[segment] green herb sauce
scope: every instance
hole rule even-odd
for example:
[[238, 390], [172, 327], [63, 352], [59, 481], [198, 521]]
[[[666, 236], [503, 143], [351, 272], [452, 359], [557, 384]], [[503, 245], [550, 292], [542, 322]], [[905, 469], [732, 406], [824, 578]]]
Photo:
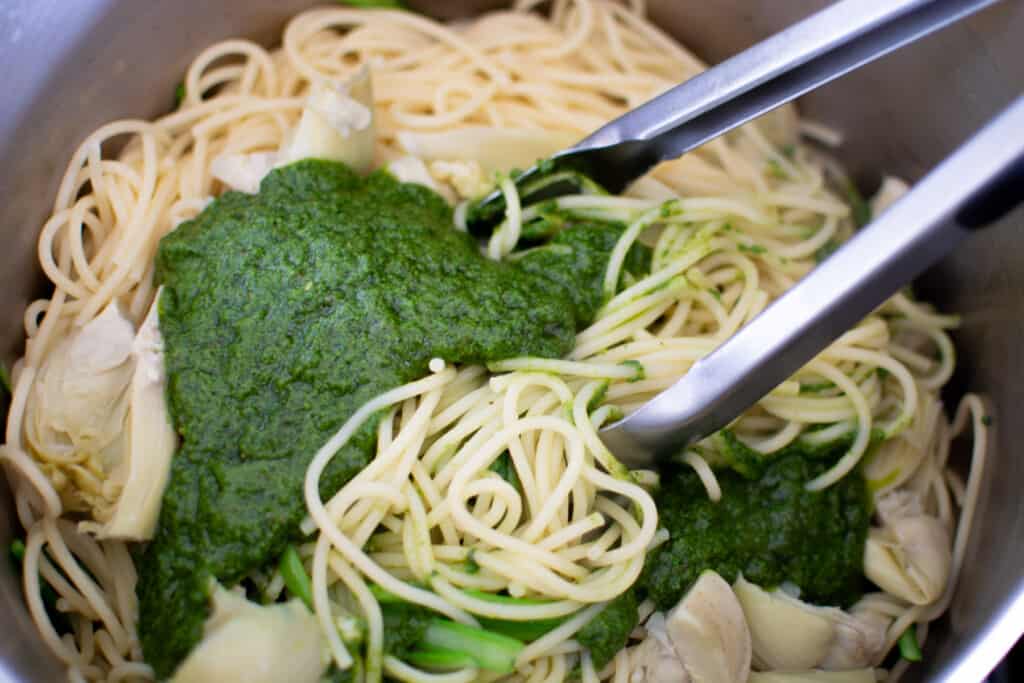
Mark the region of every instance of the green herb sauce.
[[596, 671], [601, 671], [626, 644], [629, 635], [638, 622], [637, 603], [635, 591], [631, 588], [612, 601], [593, 619], [584, 626], [575, 636], [576, 640], [589, 651]]
[[[703, 453], [711, 466], [726, 465], [748, 479], [757, 479], [763, 476], [767, 463], [791, 454], [812, 460], [833, 463], [851, 447], [857, 436], [857, 431], [852, 427], [847, 432], [837, 438], [819, 443], [815, 443], [802, 436], [780, 450], [767, 454], [750, 447], [738, 438], [732, 430], [724, 429], [711, 436], [719, 448], [718, 461], [713, 453]], [[871, 433], [865, 457], [869, 458], [880, 443], [885, 440], [885, 432], [875, 427]]]
[[[622, 224], [596, 221], [585, 221], [564, 226], [548, 244], [525, 251], [516, 259], [519, 267], [551, 282], [554, 288], [567, 292], [572, 301], [577, 325], [581, 328], [592, 322], [604, 302], [602, 287], [611, 252], [626, 228]], [[628, 277], [639, 278], [650, 271], [651, 250], [643, 244], [634, 244], [627, 253], [621, 279]]]
[[[360, 405], [384, 391], [427, 374], [427, 362], [436, 355], [452, 362], [479, 363], [525, 355], [560, 358], [571, 350], [581, 312], [576, 297], [590, 282], [541, 276], [528, 267], [485, 259], [471, 236], [453, 230], [450, 209], [439, 196], [420, 186], [401, 184], [383, 172], [363, 179], [340, 164], [309, 160], [268, 174], [257, 196], [230, 192], [162, 240], [157, 260], [157, 280], [166, 287], [160, 303], [160, 326], [165, 341], [169, 407], [183, 444], [174, 459], [156, 537], [139, 556], [140, 633], [145, 655], [160, 679], [168, 676], [202, 636], [210, 576], [229, 586], [275, 561], [296, 536], [305, 508], [301, 487], [306, 468], [314, 454]], [[375, 443], [376, 420], [370, 420], [341, 451], [324, 473], [320, 491], [327, 497], [369, 462]]]
[[770, 589], [788, 580], [800, 587], [803, 599], [814, 603], [847, 606], [859, 596], [863, 586], [862, 561], [869, 519], [867, 490], [862, 476], [856, 471], [822, 492], [806, 491], [805, 483], [826, 470], [830, 463], [791, 453], [759, 465], [746, 476], [728, 469], [716, 472], [723, 495], [718, 503], [710, 501], [697, 474], [687, 467], [664, 473], [661, 487], [655, 498], [662, 526], [668, 529], [671, 539], [649, 555], [639, 586], [664, 610], [676, 604], [704, 570], [713, 569], [731, 583], [741, 571], [748, 580]]

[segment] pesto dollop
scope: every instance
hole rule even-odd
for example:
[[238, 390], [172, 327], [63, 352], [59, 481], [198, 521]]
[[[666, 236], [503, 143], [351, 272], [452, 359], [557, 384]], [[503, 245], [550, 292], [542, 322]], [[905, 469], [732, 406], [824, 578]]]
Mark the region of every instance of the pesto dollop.
[[649, 554], [639, 585], [662, 610], [674, 606], [706, 568], [714, 570], [731, 583], [741, 571], [748, 580], [771, 589], [789, 580], [801, 589], [801, 598], [812, 603], [843, 606], [853, 603], [863, 589], [863, 553], [870, 518], [867, 489], [862, 475], [855, 471], [824, 491], [807, 491], [804, 484], [830, 467], [828, 462], [813, 459], [806, 454], [790, 453], [768, 461], [752, 479], [730, 469], [716, 472], [722, 493], [720, 502], [711, 502], [696, 472], [689, 468], [665, 472], [656, 500], [661, 524], [670, 532], [670, 540]]
[[595, 669], [600, 672], [628, 642], [629, 636], [638, 622], [637, 602], [635, 590], [630, 588], [611, 602], [593, 619], [589, 622], [576, 634], [575, 639], [590, 652]]
[[[319, 448], [367, 399], [426, 374], [433, 356], [460, 363], [480, 363], [524, 355], [560, 358], [572, 349], [577, 322], [586, 322], [569, 289], [589, 285], [566, 276], [558, 284], [526, 267], [487, 260], [472, 237], [453, 230], [451, 210], [439, 196], [420, 186], [400, 183], [384, 172], [361, 178], [340, 164], [308, 160], [274, 171], [265, 178], [258, 195], [229, 192], [162, 240], [157, 260], [157, 279], [164, 286], [159, 323], [165, 341], [169, 407], [182, 444], [174, 459], [156, 536], [139, 558], [140, 633], [145, 656], [160, 678], [167, 677], [201, 637], [211, 576], [227, 586], [275, 562], [296, 534], [305, 509], [301, 488], [306, 466]], [[328, 496], [368, 463], [375, 445], [376, 420], [371, 420], [334, 459], [321, 480], [322, 494]], [[579, 249], [615, 244], [612, 237], [580, 244]], [[601, 254], [584, 257], [599, 269]], [[621, 227], [603, 226], [617, 236]]]

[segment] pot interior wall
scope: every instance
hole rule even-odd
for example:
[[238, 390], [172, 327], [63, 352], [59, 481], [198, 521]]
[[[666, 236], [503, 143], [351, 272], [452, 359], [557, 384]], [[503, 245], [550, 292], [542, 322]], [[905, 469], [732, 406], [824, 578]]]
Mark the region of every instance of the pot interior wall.
[[[106, 121], [128, 117], [151, 117], [170, 109], [175, 88], [191, 59], [207, 44], [238, 35], [271, 45], [288, 17], [310, 5], [308, 0], [140, 3], [129, 0], [7, 0], [0, 19], [0, 63], [6, 65], [4, 105], [0, 110], [0, 190], [0, 228], [4, 248], [0, 256], [0, 316], [9, 323], [0, 329], [0, 356], [8, 364], [22, 352], [22, 316], [28, 301], [46, 291], [34, 257], [37, 232], [48, 212], [67, 159], [83, 137]], [[993, 399], [996, 439], [960, 585], [949, 616], [929, 639], [926, 662], [904, 680], [979, 681], [1024, 629], [1012, 608], [1024, 595], [1024, 550], [1015, 540], [1024, 536], [1024, 505], [1018, 491], [1024, 479], [1024, 462], [1015, 457], [1015, 412], [1024, 402], [1024, 268], [1020, 268], [1024, 243], [1024, 217], [1020, 211], [966, 245], [917, 283], [920, 292], [947, 310], [963, 312], [963, 325], [956, 335], [960, 367], [950, 399], [968, 389], [983, 392]], [[846, 141], [839, 153], [866, 190], [873, 189], [884, 171], [915, 180], [1024, 89], [1024, 4], [1005, 2], [975, 18], [890, 57], [802, 100], [803, 113], [843, 131]], [[649, 0], [650, 13], [657, 22], [708, 61], [715, 62], [824, 5], [826, 0], [717, 0]], [[57, 680], [62, 674], [27, 617], [19, 579], [8, 562], [0, 562], [0, 607], [7, 616], [5, 638], [0, 639], [0, 680]], [[433, 14], [453, 17], [501, 4], [492, 0], [416, 1], [411, 4]], [[0, 547], [7, 547], [15, 519], [5, 487], [0, 493], [7, 509], [0, 519]]]

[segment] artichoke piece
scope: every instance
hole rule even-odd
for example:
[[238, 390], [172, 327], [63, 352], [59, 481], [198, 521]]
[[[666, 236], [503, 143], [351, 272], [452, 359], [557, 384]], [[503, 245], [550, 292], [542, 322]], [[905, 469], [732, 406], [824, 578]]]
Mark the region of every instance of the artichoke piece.
[[642, 642], [631, 650], [629, 661], [631, 669], [629, 680], [633, 683], [690, 683], [691, 680], [667, 633], [665, 615], [660, 612], [653, 613], [644, 625], [646, 636]]
[[821, 668], [832, 670], [856, 669], [873, 665], [884, 652], [889, 617], [871, 612], [861, 612], [855, 607], [851, 613], [832, 607], [820, 607], [807, 604], [779, 590], [769, 592], [739, 576], [734, 586], [734, 591], [743, 609], [751, 633], [754, 661], [758, 668], [767, 670], [800, 671]]
[[952, 560], [950, 533], [938, 518], [925, 514], [914, 514], [908, 516], [891, 519], [883, 527], [871, 529], [866, 545], [864, 557], [864, 573], [870, 580], [884, 590], [915, 605], [926, 605], [932, 603], [944, 593], [949, 576]]
[[122, 426], [127, 409], [127, 391], [133, 371], [131, 352], [134, 329], [116, 301], [106, 307], [96, 318], [58, 342], [40, 368], [33, 389], [30, 410], [31, 423], [28, 427], [28, 437], [41, 451], [73, 452], [79, 455], [97, 456], [99, 466], [120, 459]]
[[514, 168], [527, 168], [578, 141], [579, 135], [564, 131], [467, 126], [449, 131], [437, 132], [399, 131], [395, 137], [407, 153], [427, 161], [471, 161], [477, 163], [485, 175], [508, 171]]
[[115, 300], [84, 327], [69, 331], [57, 339], [38, 371], [27, 402], [24, 422], [26, 440], [59, 494], [66, 509], [81, 512], [93, 511], [111, 503], [117, 493], [105, 484], [107, 474], [123, 460], [125, 449], [124, 427], [129, 407], [129, 392], [134, 366], [131, 350], [135, 331]]
[[781, 591], [769, 592], [739, 576], [732, 587], [744, 613], [751, 634], [754, 661], [759, 668], [771, 670], [803, 670], [815, 667], [826, 658], [836, 637], [833, 621], [815, 609]]
[[163, 493], [169, 477], [171, 459], [177, 447], [177, 436], [171, 422], [165, 397], [166, 378], [163, 354], [163, 343], [159, 328], [158, 304], [161, 288], [132, 343], [134, 370], [129, 391], [129, 411], [126, 423], [126, 456], [110, 471], [109, 479], [122, 487], [106, 523], [97, 532], [98, 537], [139, 541], [151, 539], [155, 531]]
[[341, 162], [362, 173], [369, 171], [374, 162], [376, 141], [371, 77], [369, 69], [365, 65], [344, 84], [340, 86], [320, 84], [314, 86], [305, 106], [301, 118], [293, 136], [282, 148], [279, 166], [306, 158], [315, 158]]
[[213, 611], [205, 623], [203, 639], [183, 662], [171, 679], [171, 683], [275, 683], [282, 680], [297, 683], [318, 683], [327, 668], [329, 656], [316, 618], [298, 598], [283, 604], [258, 605], [216, 584], [212, 597]]
[[210, 163], [210, 172], [212, 176], [231, 189], [250, 194], [256, 194], [264, 176], [274, 168], [279, 156], [276, 152], [256, 152], [254, 153], [228, 154], [217, 155]]
[[820, 664], [821, 668], [831, 670], [845, 670], [877, 665], [885, 654], [888, 628], [892, 621], [890, 616], [855, 605], [849, 613], [837, 610], [836, 631], [836, 639], [824, 661]]
[[313, 158], [341, 162], [362, 173], [369, 171], [374, 163], [376, 141], [371, 77], [369, 69], [365, 65], [344, 84], [336, 85], [327, 83], [315, 84], [307, 99], [299, 121], [294, 130], [282, 143], [279, 150], [244, 153], [228, 153], [219, 155], [210, 161], [210, 174], [232, 190], [253, 194], [257, 193], [262, 179], [273, 169], [302, 159]]
[[666, 630], [679, 658], [694, 683], [746, 683], [750, 672], [752, 647], [751, 638], [742, 608], [729, 584], [714, 571], [705, 571], [678, 605], [666, 615]]
[[413, 183], [422, 185], [443, 196], [448, 203], [454, 205], [457, 199], [457, 195], [451, 188], [437, 180], [431, 173], [422, 159], [409, 155], [390, 161], [387, 165], [387, 169], [395, 178], [404, 183]]
[[430, 163], [430, 172], [433, 178], [450, 186], [458, 197], [470, 199], [481, 196], [493, 188], [495, 180], [487, 174], [478, 162], [474, 160], [462, 161], [458, 160], [452, 161], [437, 160]]
[[866, 668], [857, 670], [837, 671], [829, 671], [813, 670], [789, 672], [774, 671], [770, 672], [752, 672], [747, 683], [875, 683], [874, 669]]
[[[115, 300], [88, 324], [59, 341], [39, 371], [26, 412], [26, 436], [69, 509], [90, 513], [93, 519], [80, 522], [81, 529], [98, 537], [140, 541], [152, 538], [176, 442], [164, 395], [165, 379], [156, 300], [138, 333]], [[57, 464], [51, 464], [53, 455], [62, 456]]]

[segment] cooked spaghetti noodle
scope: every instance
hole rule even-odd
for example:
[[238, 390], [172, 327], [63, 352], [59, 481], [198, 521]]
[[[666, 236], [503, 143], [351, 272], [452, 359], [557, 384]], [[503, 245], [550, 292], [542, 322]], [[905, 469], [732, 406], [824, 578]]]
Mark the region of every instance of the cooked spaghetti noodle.
[[[665, 541], [651, 494], [657, 474], [625, 471], [601, 443], [596, 430], [660, 392], [815, 266], [816, 256], [848, 237], [855, 227], [832, 162], [800, 141], [800, 122], [790, 108], [657, 168], [622, 197], [583, 194], [557, 199], [558, 210], [621, 221], [629, 226], [614, 251], [604, 282], [607, 301], [566, 360], [510, 359], [485, 368], [431, 364], [432, 375], [384, 394], [363, 407], [312, 460], [305, 478], [308, 542], [299, 550], [312, 577], [314, 606], [336, 666], [348, 669], [354, 661], [336, 626], [331, 604], [340, 591], [367, 625], [366, 679], [472, 681], [473, 668], [439, 677], [383, 654], [381, 608], [370, 584], [471, 626], [481, 617], [520, 620], [573, 616], [520, 652], [514, 677], [528, 681], [562, 680], [577, 666], [584, 681], [628, 679], [634, 647], [623, 649], [601, 673], [574, 637], [603, 607], [638, 579], [648, 549]], [[311, 84], [341, 80], [368, 64], [374, 80], [378, 166], [418, 151], [426, 143], [454, 145], [482, 127], [548, 139], [555, 149], [702, 69], [699, 61], [641, 17], [641, 8], [597, 0], [556, 0], [547, 18], [531, 11], [536, 1], [451, 27], [405, 12], [318, 8], [293, 18], [275, 51], [239, 39], [216, 44], [199, 55], [186, 74], [181, 108], [155, 121], [123, 120], [99, 128], [74, 152], [39, 240], [39, 260], [55, 291], [25, 311], [26, 351], [16, 366], [5, 444], [0, 447], [26, 537], [23, 573], [27, 605], [43, 639], [76, 680], [152, 679], [136, 634], [135, 568], [125, 542], [96, 539], [75, 522], [119, 494], [96, 455], [41, 427], [47, 363], [65, 339], [117, 300], [137, 326], [154, 300], [153, 261], [160, 238], [202, 210], [223, 189], [209, 169], [218, 155], [276, 151], [296, 125]], [[969, 395], [948, 424], [937, 394], [953, 370], [953, 349], [946, 332], [957, 322], [900, 293], [740, 418], [733, 428], [745, 443], [768, 455], [796, 442], [851, 437], [845, 454], [809, 487], [826, 488], [861, 465], [876, 498], [908, 491], [952, 534], [952, 568], [940, 598], [920, 606], [884, 592], [868, 594], [854, 609], [884, 616], [887, 644], [870, 665], [879, 666], [902, 633], [915, 624], [919, 640], [947, 607], [961, 567], [988, 446], [983, 403]], [[374, 461], [328, 500], [320, 500], [319, 477], [332, 456], [368, 416], [383, 409]], [[486, 165], [454, 155], [424, 160], [439, 188], [457, 200], [489, 181]], [[513, 184], [503, 183], [510, 211], [486, 248], [492, 259], [514, 258], [524, 224], [537, 217], [538, 207], [520, 207]], [[715, 500], [722, 496], [713, 467], [717, 445], [709, 441], [681, 454]], [[636, 240], [654, 248], [650, 275], [619, 288], [625, 254]], [[969, 478], [962, 482], [949, 463], [951, 438], [969, 428], [974, 440]], [[59, 633], [42, 601], [43, 584], [56, 593], [71, 630]], [[517, 474], [519, 489], [488, 468], [506, 450]], [[539, 599], [533, 606], [487, 601], [471, 591]], [[873, 433], [881, 431], [885, 441], [864, 464]], [[126, 142], [117, 157], [104, 157], [104, 144]], [[281, 593], [282, 580], [274, 575], [268, 597]]]

